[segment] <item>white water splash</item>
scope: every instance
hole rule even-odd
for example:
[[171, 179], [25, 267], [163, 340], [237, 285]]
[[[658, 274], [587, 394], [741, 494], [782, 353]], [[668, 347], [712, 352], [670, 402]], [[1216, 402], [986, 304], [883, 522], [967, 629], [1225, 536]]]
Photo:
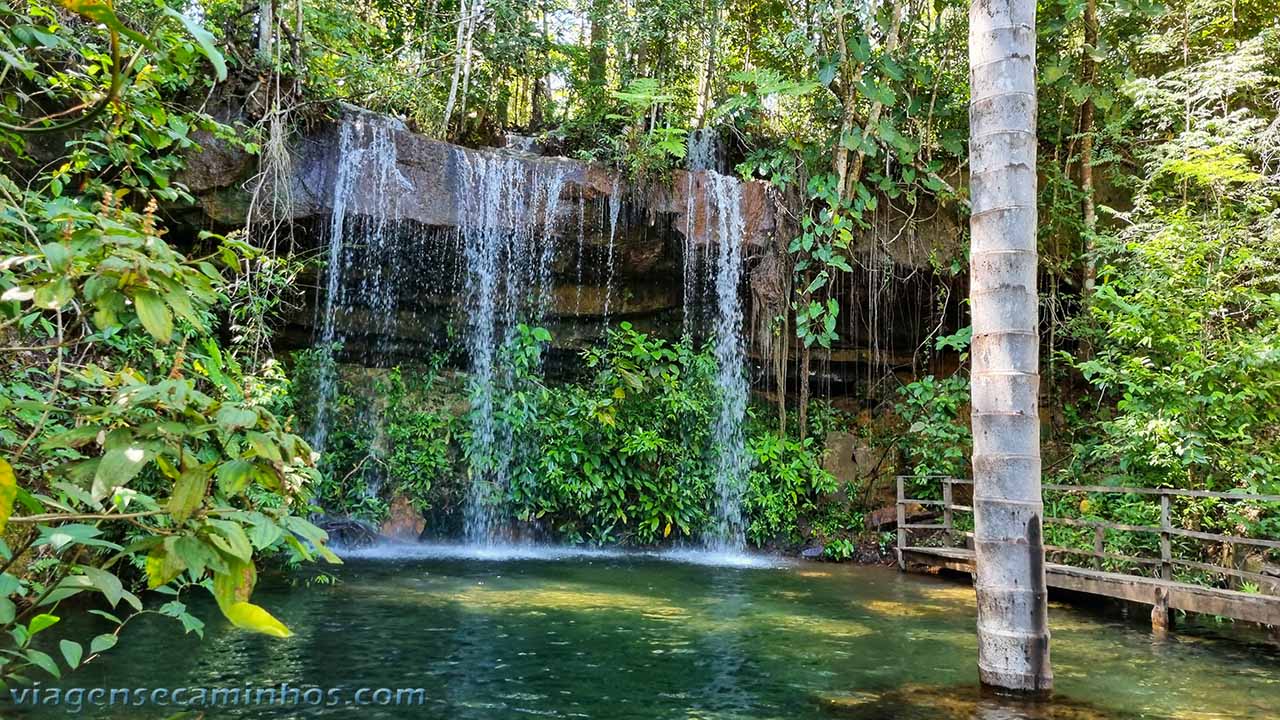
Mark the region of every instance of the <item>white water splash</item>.
[[492, 562], [539, 561], [578, 561], [627, 559], [654, 560], [697, 565], [720, 567], [769, 569], [789, 567], [795, 564], [793, 560], [774, 555], [709, 551], [697, 549], [685, 549], [654, 551], [625, 550], [614, 548], [601, 548], [543, 545], [395, 543], [388, 542], [355, 549], [336, 548], [336, 552], [345, 559], [388, 561], [417, 560], [458, 560]]

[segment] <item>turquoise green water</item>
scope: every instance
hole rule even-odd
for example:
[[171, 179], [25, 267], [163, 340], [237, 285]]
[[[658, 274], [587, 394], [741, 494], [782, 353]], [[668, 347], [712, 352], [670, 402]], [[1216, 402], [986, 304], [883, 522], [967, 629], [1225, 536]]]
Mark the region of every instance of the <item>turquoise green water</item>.
[[[428, 551], [415, 558], [353, 558], [338, 570], [335, 585], [308, 588], [262, 587], [255, 597], [298, 633], [283, 641], [230, 630], [208, 605], [200, 609], [209, 622], [205, 641], [177, 636], [173, 621], [150, 617], [128, 630], [119, 648], [64, 680], [58, 687], [119, 688], [323, 688], [327, 705], [269, 703], [203, 708], [209, 718], [789, 718], [1118, 718], [1275, 718], [1280, 710], [1280, 653], [1270, 646], [1214, 637], [1209, 629], [1192, 629], [1160, 643], [1141, 626], [1057, 605], [1050, 610], [1058, 702], [1035, 709], [976, 694], [973, 592], [967, 585], [885, 569], [817, 564], [786, 564], [776, 567], [721, 567], [649, 557], [606, 555], [502, 560], [444, 557]], [[359, 688], [421, 688], [421, 704], [351, 706]], [[182, 707], [149, 705], [81, 708], [80, 716], [122, 718], [170, 717]], [[9, 707], [6, 717], [67, 717], [68, 707]]]

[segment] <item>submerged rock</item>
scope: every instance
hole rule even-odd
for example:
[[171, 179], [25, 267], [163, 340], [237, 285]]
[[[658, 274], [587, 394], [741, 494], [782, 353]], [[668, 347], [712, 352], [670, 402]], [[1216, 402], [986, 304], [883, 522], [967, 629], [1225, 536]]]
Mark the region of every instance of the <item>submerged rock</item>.
[[1139, 715], [1121, 711], [1100, 708], [1084, 702], [1063, 698], [1040, 700], [1002, 695], [976, 685], [948, 686], [909, 685], [883, 692], [853, 692], [846, 694], [822, 695], [815, 698], [816, 705], [828, 716], [858, 720], [1137, 720]]
[[821, 545], [813, 546], [801, 550], [800, 554], [802, 558], [813, 560], [821, 559], [825, 550], [825, 546]]

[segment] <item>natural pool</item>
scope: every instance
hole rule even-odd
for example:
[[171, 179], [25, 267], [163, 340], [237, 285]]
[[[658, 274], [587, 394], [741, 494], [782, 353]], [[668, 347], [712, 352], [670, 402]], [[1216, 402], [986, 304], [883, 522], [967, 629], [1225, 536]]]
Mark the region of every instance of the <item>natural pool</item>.
[[[979, 698], [976, 687], [973, 591], [966, 584], [879, 568], [781, 561], [731, 562], [695, 553], [661, 556], [545, 551], [462, 553], [435, 546], [357, 554], [336, 572], [338, 583], [304, 589], [263, 586], [254, 596], [298, 633], [280, 641], [230, 630], [208, 606], [199, 614], [210, 620], [205, 641], [176, 635], [173, 621], [151, 616], [131, 627], [119, 648], [64, 680], [62, 686], [125, 688], [316, 686], [335, 689], [336, 706], [260, 705], [206, 709], [208, 718], [603, 718], [866, 718], [938, 720], [957, 718], [1275, 718], [1280, 710], [1280, 651], [1271, 646], [1218, 638], [1210, 627], [1193, 628], [1157, 642], [1141, 626], [1056, 604], [1050, 608], [1058, 702], [1038, 712], [998, 698]], [[385, 707], [346, 705], [357, 688], [423, 688], [424, 704]], [[171, 707], [83, 708], [81, 717], [168, 718], [183, 708]], [[5, 717], [67, 717], [67, 708], [10, 708]]]

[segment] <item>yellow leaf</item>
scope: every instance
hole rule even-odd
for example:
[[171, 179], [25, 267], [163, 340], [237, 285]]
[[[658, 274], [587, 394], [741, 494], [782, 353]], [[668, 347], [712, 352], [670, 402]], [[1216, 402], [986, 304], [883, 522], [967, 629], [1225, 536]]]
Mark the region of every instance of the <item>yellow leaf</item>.
[[669, 536], [671, 532], [673, 527], [672, 523], [668, 522], [665, 527], [663, 534], [665, 538]]
[[290, 637], [294, 634], [283, 624], [262, 607], [246, 602], [236, 602], [222, 609], [224, 614], [236, 627], [280, 638]]
[[0, 458], [0, 532], [3, 531], [12, 513], [17, 488], [15, 475], [12, 466], [5, 460]]
[[623, 388], [619, 386], [615, 389], [613, 393], [613, 397], [617, 399], [625, 399], [626, 394]]
[[1088, 513], [1091, 507], [1091, 504], [1088, 498], [1084, 498], [1086, 499], [1082, 499], [1079, 505], [1079, 508], [1082, 513]]

